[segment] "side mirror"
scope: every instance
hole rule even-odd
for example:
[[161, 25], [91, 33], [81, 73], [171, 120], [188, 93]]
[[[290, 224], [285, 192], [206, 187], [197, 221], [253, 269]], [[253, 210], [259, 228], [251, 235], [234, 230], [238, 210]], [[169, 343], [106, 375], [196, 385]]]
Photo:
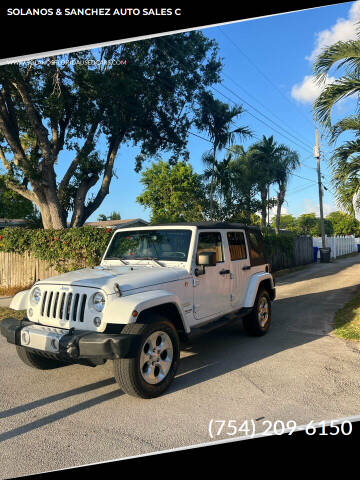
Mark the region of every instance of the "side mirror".
[[198, 260], [197, 265], [199, 265], [199, 267], [195, 269], [195, 274], [196, 276], [205, 274], [205, 267], [217, 266], [216, 265], [216, 253], [214, 252], [202, 252], [198, 254]]

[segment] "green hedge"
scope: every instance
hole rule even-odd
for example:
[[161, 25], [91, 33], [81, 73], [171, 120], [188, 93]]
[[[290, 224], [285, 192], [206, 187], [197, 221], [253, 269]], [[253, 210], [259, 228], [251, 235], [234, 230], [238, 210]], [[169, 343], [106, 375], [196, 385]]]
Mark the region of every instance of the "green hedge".
[[113, 232], [111, 229], [89, 227], [90, 226], [57, 230], [32, 229], [30, 228], [16, 227], [12, 228], [8, 227], [0, 230], [0, 251], [20, 253], [29, 252], [36, 258], [47, 261], [61, 273], [84, 267], [84, 263], [89, 266], [93, 266], [99, 264], [102, 256]]
[[[61, 273], [84, 267], [84, 263], [89, 266], [98, 265], [114, 230], [109, 229], [89, 227], [85, 227], [54, 230], [35, 229], [20, 227], [8, 227], [0, 230], [0, 251], [20, 253], [29, 252], [36, 258], [47, 261]], [[269, 259], [277, 252], [282, 252], [291, 258], [294, 254], [294, 234], [290, 232], [283, 233], [276, 235], [272, 230], [263, 230], [263, 235], [266, 253]]]
[[264, 229], [262, 232], [264, 240], [265, 250], [268, 257], [270, 258], [276, 253], [281, 252], [290, 257], [294, 257], [294, 248], [295, 234], [291, 232], [282, 232], [277, 235], [273, 230]]

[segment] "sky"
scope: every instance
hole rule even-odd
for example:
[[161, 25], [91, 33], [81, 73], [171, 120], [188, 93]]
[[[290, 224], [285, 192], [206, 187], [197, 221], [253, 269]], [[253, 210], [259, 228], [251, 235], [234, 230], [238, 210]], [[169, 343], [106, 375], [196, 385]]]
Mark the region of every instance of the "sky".
[[[202, 29], [205, 35], [217, 41], [224, 65], [221, 85], [215, 87], [226, 96], [212, 92], [220, 99], [231, 104], [241, 104], [246, 111], [237, 119], [236, 125], [246, 125], [254, 132], [255, 137], [243, 143], [246, 147], [264, 135], [272, 135], [280, 143], [284, 143], [299, 153], [302, 165], [290, 179], [283, 212], [297, 215], [319, 211], [316, 164], [312, 154], [315, 137], [315, 127], [311, 110], [313, 101], [320, 92], [319, 87], [312, 81], [312, 64], [315, 57], [324, 47], [337, 41], [356, 38], [354, 22], [360, 20], [360, 0], [335, 5], [234, 23], [222, 26]], [[130, 146], [122, 146], [119, 151], [115, 169], [116, 175], [111, 182], [110, 193], [89, 220], [96, 220], [100, 213], [108, 215], [113, 211], [119, 211], [123, 219], [139, 217], [148, 220], [151, 213], [136, 203], [136, 198], [142, 191], [139, 174], [134, 171], [134, 159], [139, 150]], [[211, 146], [206, 141], [190, 136], [189, 141], [190, 162], [198, 174], [204, 170], [200, 156]], [[334, 109], [334, 119], [350, 114], [354, 108], [354, 101], [350, 99], [341, 102]], [[333, 195], [329, 190], [324, 193], [324, 215], [338, 209]], [[66, 155], [56, 168], [60, 179], [71, 161], [71, 155]], [[322, 167], [325, 185], [331, 187], [329, 170], [325, 158]], [[330, 157], [332, 147], [321, 137], [321, 150], [325, 156]], [[331, 70], [328, 82], [334, 81], [338, 72]], [[272, 188], [271, 196], [276, 194], [276, 188]], [[150, 166], [151, 162], [147, 162], [144, 167]]]

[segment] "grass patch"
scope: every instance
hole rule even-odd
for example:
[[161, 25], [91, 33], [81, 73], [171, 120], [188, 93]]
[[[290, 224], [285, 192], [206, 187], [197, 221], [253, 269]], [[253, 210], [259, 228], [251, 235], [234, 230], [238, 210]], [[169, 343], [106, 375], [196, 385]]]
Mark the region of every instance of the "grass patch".
[[9, 317], [13, 317], [18, 319], [22, 319], [25, 315], [26, 317], [26, 311], [18, 311], [11, 309], [7, 307], [0, 307], [0, 322], [5, 318]]
[[352, 340], [360, 341], [360, 288], [359, 288], [353, 298], [338, 311], [335, 316], [334, 323], [334, 329], [333, 333], [337, 336], [345, 339]]

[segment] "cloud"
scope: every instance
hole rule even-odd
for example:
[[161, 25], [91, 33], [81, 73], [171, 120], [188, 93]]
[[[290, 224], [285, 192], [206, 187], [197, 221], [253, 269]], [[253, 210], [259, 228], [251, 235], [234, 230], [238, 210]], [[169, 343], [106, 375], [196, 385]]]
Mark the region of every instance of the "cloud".
[[314, 77], [310, 75], [304, 77], [302, 82], [293, 86], [291, 92], [291, 96], [298, 101], [304, 103], [312, 103], [320, 94], [326, 85], [331, 83], [336, 79], [333, 77], [327, 77], [326, 81], [323, 84], [319, 85], [316, 83]]
[[339, 18], [335, 24], [328, 29], [316, 33], [316, 38], [314, 47], [310, 55], [305, 58], [313, 63], [314, 60], [323, 49], [339, 41], [346, 41], [358, 38], [357, 37], [356, 32], [357, 29], [356, 22], [360, 20], [360, 0], [353, 3], [349, 11], [348, 18]]
[[[347, 18], [339, 18], [334, 25], [315, 34], [315, 43], [312, 52], [305, 58], [312, 63], [323, 49], [339, 41], [346, 41], [358, 38], [356, 33], [357, 29], [356, 21], [357, 23], [360, 19], [360, 0], [356, 0], [350, 7]], [[327, 84], [331, 83], [336, 79], [333, 77], [327, 77], [325, 83], [319, 86], [315, 83], [313, 75], [307, 75], [301, 82], [293, 86], [291, 92], [291, 96], [296, 100], [303, 103], [312, 103], [320, 94], [322, 90]]]
[[[302, 213], [315, 213], [317, 217], [320, 216], [320, 209], [319, 204], [308, 198], [307, 198], [303, 200], [303, 206]], [[324, 217], [337, 210], [336, 206], [332, 204], [323, 202], [323, 209]]]
[[[275, 216], [276, 218], [277, 207], [275, 206], [270, 209], [269, 212], [270, 222]], [[281, 215], [284, 215], [289, 213], [289, 212], [287, 208], [288, 207], [282, 206], [281, 213]]]

